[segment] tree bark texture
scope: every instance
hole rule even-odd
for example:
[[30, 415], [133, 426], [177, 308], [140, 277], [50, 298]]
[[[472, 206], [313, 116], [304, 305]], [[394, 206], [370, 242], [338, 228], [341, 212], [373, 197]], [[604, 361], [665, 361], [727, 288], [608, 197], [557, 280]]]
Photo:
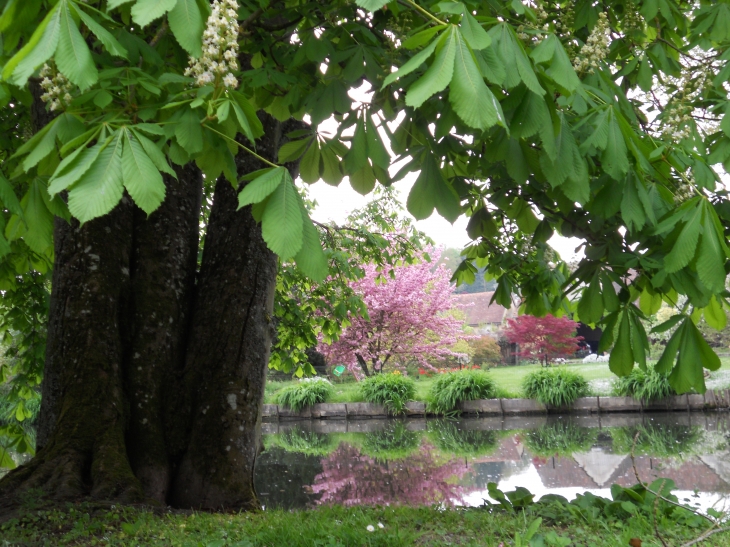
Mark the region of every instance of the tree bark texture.
[[[272, 318], [277, 259], [266, 246], [249, 207], [237, 211], [237, 191], [226, 179], [217, 180], [201, 265], [197, 271], [202, 176], [194, 164], [176, 169], [178, 180], [166, 178], [167, 195], [163, 205], [148, 218], [126, 198], [112, 213], [81, 226], [58, 219], [55, 225], [56, 258], [50, 307], [45, 374], [36, 458], [0, 480], [0, 504], [17, 502], [18, 495], [29, 488], [41, 488], [50, 499], [77, 499], [85, 496], [123, 502], [141, 501], [210, 510], [238, 510], [258, 507], [253, 481], [254, 462], [260, 449], [260, 414], [273, 328]], [[282, 124], [267, 116], [264, 121], [266, 134], [258, 145], [259, 154], [274, 159], [287, 131], [301, 127], [295, 122]], [[240, 175], [264, 167], [257, 159], [243, 155], [236, 158]], [[288, 165], [295, 177], [297, 165]]]
[[129, 306], [130, 262], [132, 242], [133, 205], [126, 196], [120, 205], [107, 216], [92, 221], [81, 227], [75, 220], [70, 224], [57, 219], [55, 226], [55, 261], [47, 343], [46, 368], [38, 439], [39, 451], [29, 465], [12, 473], [1, 483], [4, 492], [19, 488], [40, 488], [53, 492], [55, 497], [71, 498], [86, 494], [102, 498], [141, 499], [141, 487], [132, 472], [125, 454], [125, 417], [127, 404], [123, 383], [123, 333]]
[[[187, 359], [185, 392], [196, 394], [191, 402], [192, 424], [189, 441], [173, 486], [171, 501], [176, 506], [214, 510], [226, 508], [250, 509], [258, 507], [253, 478], [255, 460], [260, 448], [260, 416], [271, 344], [275, 328], [272, 316], [278, 258], [267, 248], [249, 205], [238, 211], [237, 192], [226, 179], [220, 178], [217, 183], [206, 237]], [[263, 121], [266, 134], [256, 151], [266, 159], [274, 160], [288, 128], [267, 115]], [[248, 173], [267, 166], [248, 154], [237, 156], [238, 174]], [[289, 169], [296, 177], [296, 166], [290, 164]]]
[[249, 207], [237, 212], [237, 194], [228, 181], [222, 178], [217, 183], [199, 279], [199, 287], [187, 355], [185, 391], [194, 395], [191, 407], [193, 418], [189, 441], [175, 481], [171, 502], [177, 506], [215, 509], [232, 507], [251, 508], [257, 503], [253, 487], [253, 467], [258, 450], [260, 408], [263, 401], [265, 374], [271, 342], [271, 321], [277, 264], [275, 256], [266, 247]]

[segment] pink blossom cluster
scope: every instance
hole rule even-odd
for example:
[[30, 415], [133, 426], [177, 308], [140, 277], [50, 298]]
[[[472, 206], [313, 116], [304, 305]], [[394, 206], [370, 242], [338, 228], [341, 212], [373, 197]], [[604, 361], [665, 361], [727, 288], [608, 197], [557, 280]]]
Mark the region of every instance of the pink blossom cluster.
[[351, 317], [351, 323], [343, 332], [339, 339], [330, 345], [321, 343], [319, 349], [331, 364], [344, 364], [358, 378], [382, 372], [387, 365], [403, 366], [407, 362], [415, 362], [424, 367], [435, 368], [427, 361], [457, 355], [448, 348], [462, 338], [468, 338], [462, 330], [463, 323], [448, 312], [454, 308], [449, 270], [443, 265], [435, 267], [440, 254], [437, 250], [432, 255], [432, 263], [422, 260], [413, 264], [403, 264], [394, 268], [395, 279], [380, 274], [374, 265], [366, 265], [364, 277], [352, 283], [353, 290], [363, 298], [368, 310], [369, 318]]

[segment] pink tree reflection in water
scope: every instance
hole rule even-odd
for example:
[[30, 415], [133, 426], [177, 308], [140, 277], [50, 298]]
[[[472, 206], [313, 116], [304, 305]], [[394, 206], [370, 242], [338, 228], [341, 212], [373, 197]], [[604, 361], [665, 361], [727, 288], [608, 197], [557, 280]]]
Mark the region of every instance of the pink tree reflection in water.
[[322, 460], [323, 472], [316, 476], [311, 492], [322, 495], [317, 504], [362, 505], [384, 505], [395, 504], [416, 506], [440, 503], [450, 506], [463, 501], [464, 489], [457, 482], [470, 470], [463, 459], [441, 463], [436, 460], [434, 448], [424, 442], [419, 451], [405, 459], [393, 461], [379, 461], [361, 453], [357, 448], [344, 444], [327, 457]]

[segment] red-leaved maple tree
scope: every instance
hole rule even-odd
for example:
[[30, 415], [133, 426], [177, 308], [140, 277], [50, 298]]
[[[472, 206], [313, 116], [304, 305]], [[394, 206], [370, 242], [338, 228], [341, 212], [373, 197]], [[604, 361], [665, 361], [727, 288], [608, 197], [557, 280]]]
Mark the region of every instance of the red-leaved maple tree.
[[579, 324], [565, 317], [556, 317], [549, 314], [543, 317], [537, 317], [530, 315], [524, 315], [508, 320], [504, 334], [509, 342], [518, 344], [519, 351], [515, 352], [516, 355], [530, 359], [536, 359], [545, 366], [549, 366], [550, 362], [556, 358], [571, 355], [579, 349], [578, 344], [584, 337], [574, 335]]
[[439, 257], [439, 252], [431, 252], [433, 262], [427, 262], [422, 254], [418, 263], [401, 265], [394, 268], [394, 278], [383, 278], [374, 265], [366, 265], [364, 277], [352, 283], [352, 289], [361, 296], [367, 307], [369, 317], [353, 317], [339, 339], [330, 344], [321, 343], [319, 349], [331, 363], [344, 364], [356, 376], [368, 376], [382, 372], [387, 365], [414, 361], [425, 367], [433, 368], [428, 359], [457, 355], [450, 348], [458, 339], [467, 337], [462, 330], [463, 322], [448, 313], [454, 306], [450, 281], [451, 273], [444, 265], [433, 268]]

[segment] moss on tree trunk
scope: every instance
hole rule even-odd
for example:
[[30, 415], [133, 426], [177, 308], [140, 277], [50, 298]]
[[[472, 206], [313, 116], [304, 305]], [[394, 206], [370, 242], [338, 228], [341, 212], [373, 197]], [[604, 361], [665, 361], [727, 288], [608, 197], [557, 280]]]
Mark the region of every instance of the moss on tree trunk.
[[46, 367], [38, 440], [39, 452], [28, 465], [9, 474], [0, 484], [3, 493], [18, 493], [29, 488], [41, 488], [54, 498], [73, 498], [84, 495], [133, 501], [142, 500], [142, 487], [132, 472], [125, 450], [126, 409], [127, 405], [123, 383], [123, 331], [128, 312], [133, 212], [132, 203], [126, 197], [111, 214], [81, 226], [75, 221], [70, 224], [57, 220], [55, 227], [55, 266], [48, 332]]
[[188, 445], [175, 480], [171, 500], [174, 505], [206, 509], [255, 507], [257, 503], [253, 487], [253, 469], [259, 441], [259, 417], [271, 340], [273, 301], [276, 272], [276, 257], [266, 247], [249, 207], [237, 212], [236, 193], [227, 180], [220, 180], [217, 185], [199, 280], [199, 288], [187, 356], [185, 389], [195, 394], [192, 403], [192, 427]]
[[[249, 206], [238, 211], [237, 194], [228, 181], [220, 179], [217, 183], [206, 239], [186, 363], [185, 391], [195, 395], [188, 410], [192, 413], [189, 441], [173, 485], [170, 501], [176, 506], [206, 509], [251, 509], [258, 506], [253, 479], [255, 460], [260, 448], [260, 416], [271, 343], [275, 328], [272, 319], [277, 266], [277, 258], [267, 247]], [[290, 129], [268, 116], [263, 120], [266, 136], [256, 149], [260, 155], [274, 160], [285, 132]], [[266, 166], [248, 154], [237, 157], [238, 173], [252, 172]], [[296, 177], [296, 165], [289, 165], [290, 172]]]

